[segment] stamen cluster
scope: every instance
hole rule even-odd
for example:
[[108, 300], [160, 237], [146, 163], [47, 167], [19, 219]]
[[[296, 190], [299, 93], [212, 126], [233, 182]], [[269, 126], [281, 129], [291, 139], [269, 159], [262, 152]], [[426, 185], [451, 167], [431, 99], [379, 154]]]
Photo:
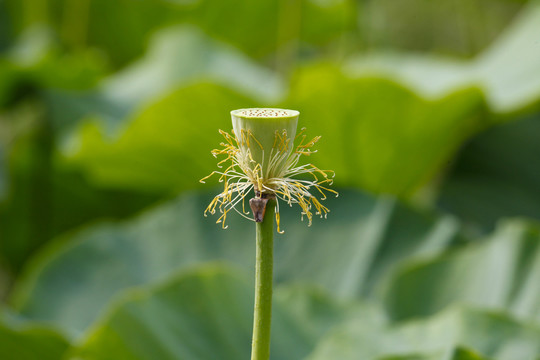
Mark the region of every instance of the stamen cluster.
[[[329, 210], [312, 193], [314, 189], [320, 196], [320, 200], [326, 200], [326, 192], [330, 192], [338, 196], [337, 192], [325, 186], [333, 184], [334, 172], [330, 170], [322, 170], [312, 164], [298, 165], [302, 155], [309, 156], [317, 151], [311, 149], [321, 137], [317, 136], [306, 142], [305, 127], [293, 140], [300, 140], [294, 151], [290, 151], [292, 140], [288, 135], [286, 130], [276, 131], [274, 137], [274, 143], [271, 149], [265, 149], [250, 130], [241, 130], [240, 134], [228, 133], [219, 129], [225, 140], [220, 144], [223, 148], [211, 150], [214, 157], [225, 156], [217, 165], [223, 171], [215, 171], [200, 181], [202, 182], [214, 175], [219, 175], [219, 182], [225, 183], [223, 191], [214, 198], [206, 209], [205, 213], [215, 214], [217, 208], [221, 214], [217, 222], [222, 224], [223, 229], [228, 228], [225, 224], [227, 214], [231, 209], [252, 221], [245, 207], [245, 198], [252, 190], [256, 196], [276, 197], [276, 220], [278, 232], [282, 233], [280, 228], [279, 199], [289, 205], [298, 204], [301, 208], [301, 220], [305, 215], [308, 220], [308, 226], [312, 225], [313, 210], [317, 216], [326, 217]], [[263, 154], [269, 150], [268, 164], [264, 164], [265, 157], [262, 155], [263, 163], [255, 161], [252, 152], [253, 147], [259, 147]], [[241, 202], [243, 210], [238, 209]]]

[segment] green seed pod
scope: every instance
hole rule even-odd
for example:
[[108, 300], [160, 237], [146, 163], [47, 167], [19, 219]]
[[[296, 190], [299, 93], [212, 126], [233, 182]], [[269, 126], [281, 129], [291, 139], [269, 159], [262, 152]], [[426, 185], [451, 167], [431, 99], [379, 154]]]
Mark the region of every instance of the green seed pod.
[[294, 138], [296, 134], [299, 112], [295, 110], [276, 109], [266, 108], [255, 108], [251, 109], [242, 109], [231, 111], [232, 122], [235, 135], [237, 139], [241, 155], [249, 163], [245, 164], [254, 171], [259, 163], [262, 170], [262, 174], [264, 179], [279, 177], [283, 172], [285, 168], [287, 160], [292, 151]]

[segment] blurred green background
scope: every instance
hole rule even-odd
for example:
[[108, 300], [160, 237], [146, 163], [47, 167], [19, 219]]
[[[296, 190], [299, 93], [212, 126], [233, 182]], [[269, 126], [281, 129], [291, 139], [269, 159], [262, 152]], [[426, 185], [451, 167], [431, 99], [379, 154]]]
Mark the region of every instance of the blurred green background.
[[275, 294], [272, 359], [453, 360], [540, 360], [540, 41], [540, 1], [534, 0], [81, 0], [0, 0], [0, 360], [122, 359], [249, 359], [254, 255], [253, 224], [233, 216], [227, 231], [201, 214], [220, 184], [197, 182], [217, 166], [210, 152], [221, 140], [217, 129], [230, 130], [229, 110], [250, 107], [280, 107], [300, 110], [300, 124], [310, 136], [323, 135], [311, 160], [317, 167], [336, 170], [335, 186], [341, 197], [326, 200], [331, 212], [327, 220], [315, 219], [312, 228], [301, 222], [298, 209], [284, 209], [282, 225], [286, 234], [276, 236]]

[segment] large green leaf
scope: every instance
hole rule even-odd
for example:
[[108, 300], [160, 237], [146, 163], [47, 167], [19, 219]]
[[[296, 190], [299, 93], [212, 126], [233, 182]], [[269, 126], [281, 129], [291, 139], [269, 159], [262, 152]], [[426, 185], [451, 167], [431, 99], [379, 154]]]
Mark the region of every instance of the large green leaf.
[[412, 262], [401, 268], [389, 282], [383, 297], [390, 315], [395, 319], [406, 319], [421, 316], [429, 316], [454, 303], [465, 303], [490, 308], [507, 309], [516, 316], [529, 320], [540, 321], [540, 240], [540, 230], [537, 224], [530, 224], [520, 221], [507, 221], [499, 226], [498, 230], [487, 240], [471, 244], [467, 247], [451, 253], [445, 254], [428, 261]]
[[451, 212], [474, 225], [479, 225], [483, 229], [492, 229], [500, 217], [521, 216], [540, 219], [540, 170], [538, 166], [534, 166], [540, 157], [540, 144], [538, 140], [540, 133], [540, 113], [522, 120], [504, 124], [487, 130], [474, 138], [459, 154], [452, 169], [444, 180], [439, 193], [439, 205], [446, 210]]
[[211, 149], [217, 147], [222, 140], [218, 132], [219, 128], [230, 129], [229, 110], [247, 105], [256, 106], [255, 102], [249, 98], [220, 86], [208, 83], [199, 83], [178, 89], [142, 111], [132, 120], [128, 128], [113, 142], [105, 137], [99, 123], [85, 123], [79, 133], [80, 148], [66, 160], [66, 166], [78, 166], [98, 185], [144, 191], [168, 193], [200, 186], [198, 180], [208, 174], [215, 166], [215, 159], [209, 154]]
[[482, 117], [483, 101], [477, 89], [469, 88], [435, 100], [427, 100], [392, 81], [377, 77], [365, 76], [353, 78], [341, 69], [328, 65], [316, 65], [301, 70], [293, 85], [290, 105], [300, 110], [301, 115], [310, 130], [323, 135], [317, 162], [324, 168], [336, 169], [337, 181], [344, 184], [359, 186], [376, 192], [408, 195], [431, 178], [452, 155], [465, 139], [484, 125]]
[[[375, 359], [393, 354], [420, 354], [415, 359], [483, 359], [483, 356], [499, 360], [534, 359], [540, 354], [540, 328], [521, 324], [507, 315], [468, 308], [453, 308], [427, 320], [413, 321], [406, 324], [385, 326], [379, 328], [368, 326], [359, 318], [351, 320], [336, 328], [318, 344], [312, 355], [308, 356], [308, 360], [339, 359]], [[473, 352], [462, 349], [453, 350], [457, 346], [463, 346], [475, 350]], [[482, 356], [475, 355], [476, 351]], [[423, 354], [430, 355], [423, 358]]]
[[[205, 266], [198, 269], [186, 272], [151, 290], [142, 289], [127, 292], [90, 331], [84, 338], [76, 356], [85, 359], [198, 359], [240, 359], [249, 358], [251, 339], [253, 292], [251, 282], [244, 277], [222, 266]], [[353, 307], [337, 303], [318, 293], [286, 289], [282, 291], [278, 290], [274, 297], [273, 320], [272, 359], [302, 359], [312, 350], [317, 340], [326, 333], [331, 326], [358, 310]], [[366, 324], [373, 323], [374, 319], [366, 319]]]
[[[82, 331], [95, 317], [116, 292], [127, 287], [144, 284], [165, 278], [172, 272], [198, 262], [216, 259], [225, 259], [240, 264], [251, 271], [254, 266], [254, 225], [242, 218], [230, 215], [229, 229], [223, 230], [214, 222], [216, 218], [204, 218], [202, 214], [210, 197], [186, 195], [179, 200], [155, 209], [123, 224], [106, 224], [81, 231], [67, 244], [50, 247], [33, 266], [25, 281], [21, 283], [13, 301], [23, 314], [29, 318], [53, 322], [62, 328], [75, 333]], [[306, 282], [328, 288], [336, 297], [349, 298], [371, 294], [379, 282], [398, 264], [406, 258], [423, 257], [438, 253], [457, 240], [457, 224], [450, 218], [434, 220], [431, 216], [414, 212], [388, 199], [376, 200], [366, 195], [344, 190], [339, 198], [327, 199], [327, 205], [332, 211], [326, 221], [315, 219], [312, 229], [299, 221], [299, 210], [283, 206], [282, 225], [286, 232], [275, 239], [275, 282]]]
[[115, 101], [122, 103], [127, 102], [134, 106], [142, 101], [158, 96], [164, 92], [172, 89], [180, 83], [188, 83], [201, 78], [229, 86], [234, 89], [248, 93], [254, 97], [266, 101], [274, 101], [282, 96], [283, 86], [274, 72], [262, 66], [258, 65], [237, 49], [204, 35], [200, 30], [192, 26], [170, 27], [156, 33], [152, 38], [145, 56], [105, 81], [103, 91]]
[[33, 325], [11, 326], [0, 322], [0, 358], [3, 360], [56, 360], [61, 359], [69, 346], [68, 342], [58, 333], [46, 327], [37, 325]]
[[505, 114], [516, 112], [528, 107], [537, 107], [540, 102], [540, 79], [537, 75], [540, 70], [540, 48], [536, 43], [537, 39], [536, 35], [540, 30], [540, 1], [533, 0], [523, 9], [521, 14], [514, 22], [491, 46], [475, 59], [471, 61], [458, 61], [453, 59], [405, 54], [360, 56], [351, 61], [350, 67], [356, 72], [382, 75], [401, 80], [423, 95], [428, 97], [439, 96], [453, 92], [465, 86], [481, 85], [491, 109], [496, 113]]

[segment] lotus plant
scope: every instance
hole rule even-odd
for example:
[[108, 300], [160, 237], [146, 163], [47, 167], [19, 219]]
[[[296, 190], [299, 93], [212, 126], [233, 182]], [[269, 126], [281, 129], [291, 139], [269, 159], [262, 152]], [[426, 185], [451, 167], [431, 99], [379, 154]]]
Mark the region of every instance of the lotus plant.
[[[218, 164], [219, 169], [200, 181], [203, 182], [215, 174], [224, 185], [223, 191], [212, 199], [204, 214], [214, 214], [219, 210], [220, 216], [217, 221], [225, 230], [227, 215], [232, 209], [243, 217], [256, 222], [256, 277], [252, 355], [251, 360], [269, 360], [270, 348], [271, 308], [273, 273], [273, 248], [274, 216], [277, 226], [277, 233], [283, 233], [280, 227], [280, 202], [293, 206], [294, 203], [300, 205], [302, 221], [306, 217], [310, 226], [314, 214], [323, 217], [327, 216], [329, 209], [323, 205], [315, 195], [319, 196], [320, 200], [326, 199], [326, 193], [332, 193], [337, 196], [337, 192], [327, 187], [333, 183], [334, 172], [330, 170], [322, 170], [310, 163], [300, 165], [301, 156], [309, 156], [317, 151], [312, 149], [321, 136], [308, 140], [303, 127], [297, 135], [298, 111], [292, 110], [265, 108], [231, 110], [233, 130], [230, 134], [219, 129], [224, 138], [220, 148], [212, 151], [214, 157], [223, 157]], [[245, 198], [252, 193], [249, 203], [252, 212], [252, 218], [246, 209]]]

